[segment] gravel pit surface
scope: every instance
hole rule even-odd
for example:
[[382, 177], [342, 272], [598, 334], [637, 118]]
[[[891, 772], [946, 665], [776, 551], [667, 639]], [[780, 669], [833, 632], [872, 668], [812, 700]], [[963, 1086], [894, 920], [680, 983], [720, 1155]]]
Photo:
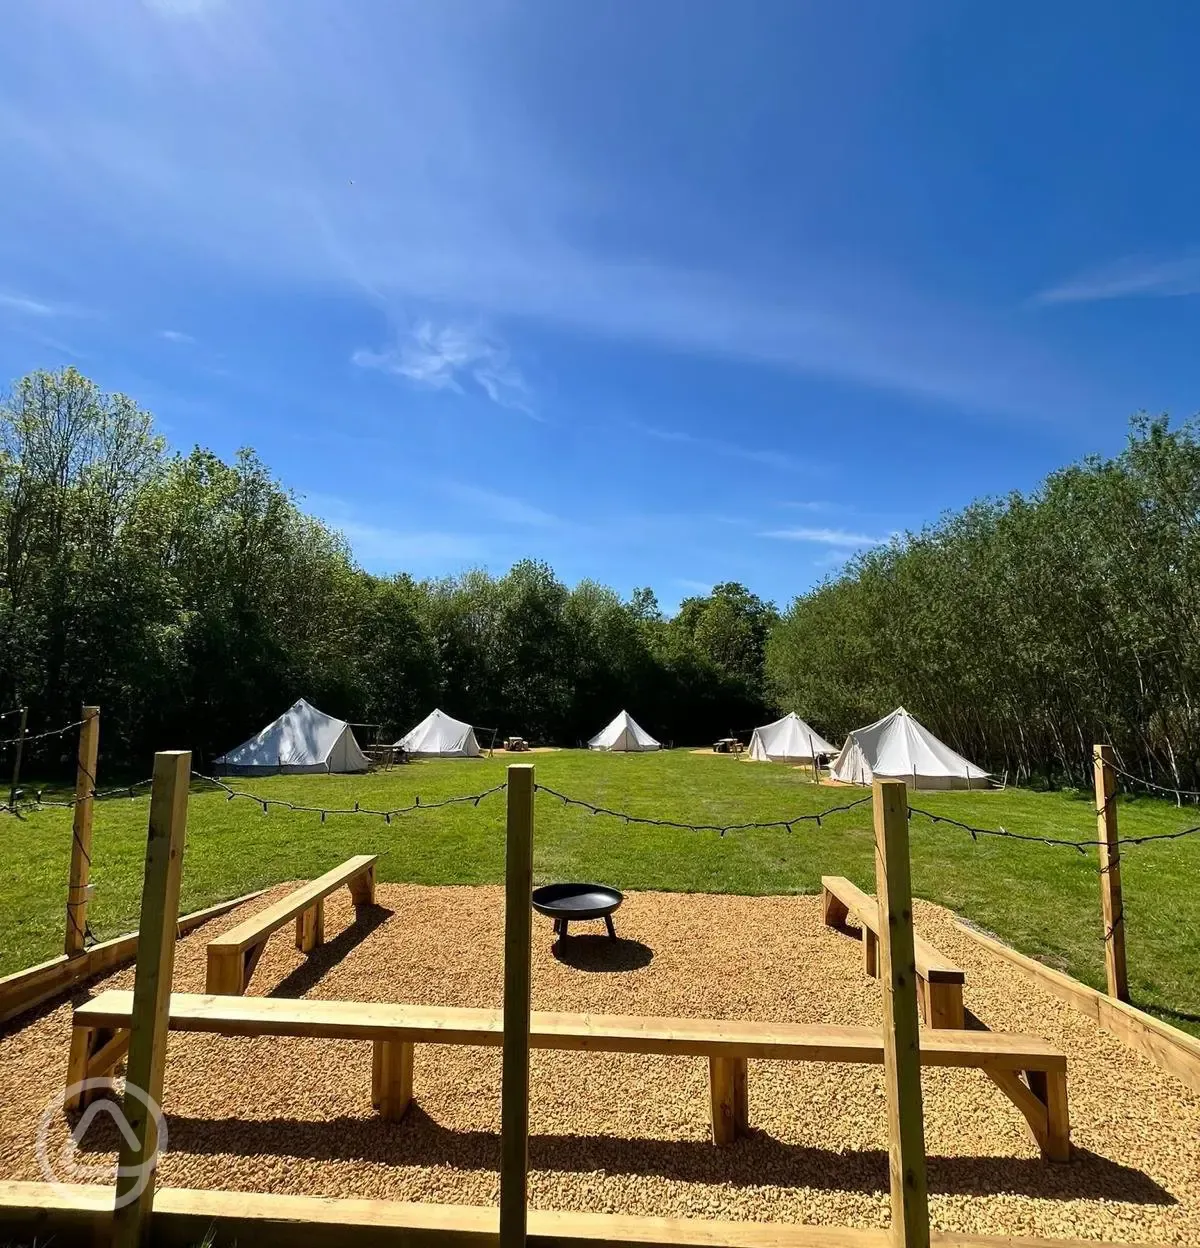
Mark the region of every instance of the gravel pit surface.
[[[531, 1201], [538, 1208], [885, 1227], [889, 1219], [882, 1068], [781, 1062], [750, 1062], [750, 1137], [722, 1150], [709, 1143], [707, 1065], [702, 1059], [534, 1051], [531, 1080]], [[932, 1221], [941, 1230], [1200, 1245], [1200, 1097], [958, 933], [947, 910], [917, 902], [917, 930], [967, 970], [966, 1004], [986, 1026], [1043, 1035], [1067, 1052], [1074, 1160], [1065, 1166], [1042, 1162], [1015, 1107], [977, 1070], [926, 1070], [923, 1079]], [[403, 1123], [384, 1124], [370, 1110], [371, 1045], [344, 1041], [171, 1036], [164, 1097], [169, 1137], [158, 1180], [166, 1185], [477, 1204], [498, 1201], [499, 1051], [418, 1045], [414, 1103]], [[618, 946], [581, 924], [563, 961], [553, 954], [550, 920], [534, 916], [533, 1008], [875, 1025], [880, 1017], [879, 985], [863, 976], [859, 942], [822, 925], [819, 899], [630, 893], [616, 915]], [[377, 908], [357, 920], [345, 889], [326, 900], [326, 945], [306, 960], [295, 950], [290, 925], [272, 937], [251, 982], [251, 994], [481, 1006], [501, 1005], [503, 890], [380, 885]], [[64, 1084], [71, 1006], [61, 1003], [0, 1034], [0, 1178], [41, 1179], [34, 1144], [42, 1109]], [[186, 937], [177, 949], [175, 989], [203, 991], [205, 942], [289, 890], [284, 886]], [[103, 1115], [91, 1127], [81, 1150], [88, 1164], [114, 1164], [115, 1134]], [[70, 1125], [60, 1110], [50, 1118], [49, 1149], [61, 1149]], [[130, 968], [93, 987], [133, 987]]]

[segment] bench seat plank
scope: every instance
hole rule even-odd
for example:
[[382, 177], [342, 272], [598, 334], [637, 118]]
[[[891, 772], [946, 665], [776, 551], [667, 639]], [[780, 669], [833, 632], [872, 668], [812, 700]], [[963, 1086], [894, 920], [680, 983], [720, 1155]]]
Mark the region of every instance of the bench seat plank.
[[[531, 1047], [548, 1049], [876, 1064], [883, 1062], [883, 1044], [879, 1031], [868, 1027], [725, 1020], [644, 1018], [633, 1016], [532, 1012]], [[495, 1009], [173, 993], [170, 1000], [169, 1027], [173, 1030], [250, 1036], [279, 1035], [500, 1047], [503, 1035], [502, 1012]], [[1065, 1071], [1066, 1057], [1046, 1040], [1028, 1035], [943, 1029], [921, 1035], [921, 1061], [926, 1066]], [[75, 1027], [127, 1029], [132, 1011], [132, 992], [110, 989], [75, 1009]]]
[[208, 944], [219, 948], [243, 951], [261, 942], [268, 936], [320, 900], [369, 868], [377, 861], [378, 855], [359, 855], [349, 859], [318, 878], [297, 888], [276, 902], [227, 931], [213, 938]]
[[[748, 1131], [747, 1062], [754, 1059], [882, 1064], [885, 1055], [881, 1033], [866, 1027], [533, 1012], [530, 1021], [531, 1048], [708, 1057], [713, 1138], [720, 1145]], [[321, 1037], [374, 1042], [372, 1101], [385, 1119], [399, 1120], [412, 1100], [414, 1044], [425, 1043], [502, 1047], [503, 1019], [501, 1010], [381, 1003], [191, 994], [171, 994], [168, 1015], [169, 1029], [227, 1035]], [[945, 1029], [926, 1032], [919, 1049], [922, 1065], [977, 1068], [990, 1076], [1022, 1113], [1045, 1155], [1056, 1161], [1070, 1158], [1065, 1055], [1038, 1037]], [[75, 1009], [68, 1083], [83, 1069], [100, 1077], [108, 1073], [99, 1066], [119, 1060], [132, 1016], [133, 993], [111, 989]]]
[[[868, 928], [877, 935], [879, 926], [877, 901], [844, 877], [822, 876], [822, 886], [825, 891], [836, 896], [861, 925]], [[936, 948], [914, 932], [914, 949], [918, 974], [929, 982], [964, 984], [965, 972], [940, 953]]]
[[318, 878], [295, 889], [276, 902], [207, 943], [206, 991], [213, 994], [238, 995], [244, 992], [270, 936], [290, 920], [295, 919], [297, 947], [307, 956], [324, 942], [324, 898], [343, 884], [349, 887], [355, 907], [374, 904], [375, 890], [374, 872], [378, 855], [359, 855], [349, 859]]

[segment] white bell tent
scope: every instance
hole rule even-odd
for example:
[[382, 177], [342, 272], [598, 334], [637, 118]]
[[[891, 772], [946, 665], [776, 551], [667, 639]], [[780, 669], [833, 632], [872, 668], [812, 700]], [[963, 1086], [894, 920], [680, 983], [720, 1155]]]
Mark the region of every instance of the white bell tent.
[[395, 744], [411, 755], [433, 757], [478, 757], [481, 752], [472, 725], [457, 720], [436, 708], [431, 713]]
[[348, 723], [325, 714], [301, 698], [282, 715], [249, 740], [214, 761], [216, 766], [227, 774], [248, 775], [325, 773], [360, 773], [368, 771], [368, 761], [362, 752]]
[[636, 752], [655, 751], [661, 748], [660, 743], [636, 723], [627, 711], [622, 710], [601, 732], [589, 740], [588, 749], [616, 752]]
[[749, 746], [749, 758], [761, 761], [787, 762], [800, 764], [811, 763], [816, 756], [837, 754], [837, 748], [826, 740], [794, 712], [790, 712], [785, 716], [773, 722], [754, 729]]
[[831, 769], [831, 778], [845, 783], [869, 785], [875, 776], [903, 779], [916, 789], [953, 789], [988, 788], [989, 774], [957, 753], [937, 738], [901, 707], [873, 724], [851, 731]]

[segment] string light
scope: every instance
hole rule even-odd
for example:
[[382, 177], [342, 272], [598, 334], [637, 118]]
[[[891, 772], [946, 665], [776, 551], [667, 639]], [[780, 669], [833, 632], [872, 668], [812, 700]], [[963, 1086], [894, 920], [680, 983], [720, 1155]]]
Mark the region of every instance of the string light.
[[264, 814], [274, 807], [298, 813], [309, 813], [319, 815], [323, 824], [328, 816], [354, 816], [383, 819], [389, 825], [393, 817], [420, 811], [433, 810], [456, 804], [470, 803], [476, 808], [486, 798], [507, 789], [507, 782], [502, 782], [476, 794], [462, 795], [434, 801], [421, 801], [419, 795], [411, 805], [386, 809], [367, 808], [357, 800], [352, 807], [328, 808], [290, 801], [285, 799], [268, 797], [234, 788], [218, 778], [192, 771], [192, 779], [212, 785], [224, 793], [229, 802], [239, 798], [251, 801], [261, 806]]
[[[1034, 834], [1025, 834], [1010, 831], [1004, 828], [983, 828], [974, 826], [944, 815], [940, 815], [910, 806], [908, 810], [909, 816], [921, 816], [935, 823], [943, 823], [968, 832], [975, 841], [982, 835], [1074, 849], [1084, 855], [1089, 848], [1098, 848], [1102, 846], [1140, 845], [1156, 841], [1180, 839], [1200, 832], [1200, 825], [1166, 833], [1157, 833], [1128, 837], [1119, 837], [1113, 842], [1102, 842], [1098, 840], [1086, 840], [1080, 841]], [[1109, 869], [1117, 864], [1115, 859], [1109, 865]]]
[[625, 820], [626, 825], [635, 824], [670, 828], [689, 831], [715, 831], [722, 837], [728, 832], [776, 828], [783, 828], [791, 832], [796, 825], [805, 822], [815, 822], [820, 826], [822, 820], [834, 814], [852, 810], [871, 801], [871, 796], [866, 796], [846, 804], [833, 807], [816, 814], [804, 814], [785, 819], [746, 822], [721, 825], [709, 823], [691, 823], [639, 816], [615, 810], [564, 794], [541, 784], [535, 784], [535, 791], [541, 791], [567, 805], [583, 808], [593, 815], [604, 815]]
[[[31, 735], [21, 735], [11, 738], [0, 740], [0, 746], [8, 746], [18, 744], [27, 745], [45, 739], [63, 735], [83, 725], [87, 721], [79, 720], [54, 729]], [[5, 712], [6, 715], [13, 712]]]

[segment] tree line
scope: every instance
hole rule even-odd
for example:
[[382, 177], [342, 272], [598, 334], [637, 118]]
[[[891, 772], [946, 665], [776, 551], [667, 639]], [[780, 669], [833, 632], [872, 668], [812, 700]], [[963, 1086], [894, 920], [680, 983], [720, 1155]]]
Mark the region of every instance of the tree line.
[[[568, 588], [544, 562], [522, 561], [500, 576], [477, 570], [439, 580], [375, 576], [358, 567], [343, 536], [303, 510], [250, 449], [228, 464], [210, 451], [171, 452], [144, 408], [68, 369], [25, 376], [0, 404], [0, 708], [30, 706], [30, 732], [74, 720], [83, 701], [102, 705], [105, 767], [143, 767], [156, 748], [190, 748], [204, 761], [240, 742], [301, 696], [341, 718], [380, 726], [379, 739], [394, 739], [436, 705], [479, 726], [545, 743], [578, 745], [625, 707], [664, 742], [700, 743], [794, 708], [832, 741], [902, 704], [962, 753], [1014, 782], [1090, 783], [1091, 743], [1111, 740], [1127, 768], [1175, 786], [1200, 787], [1200, 425], [1137, 417], [1119, 456], [1094, 457], [1051, 474], [1034, 492], [983, 501], [854, 558], [841, 573], [795, 599], [783, 615], [736, 582], [688, 599], [667, 619], [649, 588], [627, 597], [589, 580]], [[29, 766], [69, 769], [71, 736], [37, 747]]]
[[[125, 395], [106, 393], [73, 368], [26, 375], [0, 404], [0, 707], [29, 706], [31, 732], [74, 720], [83, 702], [102, 705], [102, 755], [107, 768], [144, 768], [155, 748], [191, 748], [203, 762], [246, 738], [301, 696], [340, 718], [380, 726], [380, 739], [390, 740], [438, 705], [461, 719], [538, 741], [573, 745], [595, 734], [623, 706], [662, 740], [695, 743], [760, 721], [767, 707], [763, 656], [775, 609], [734, 582], [688, 600], [667, 620], [649, 588], [627, 598], [590, 580], [568, 589], [543, 562], [523, 561], [499, 577], [480, 570], [436, 581], [371, 575], [357, 566], [343, 536], [305, 512], [250, 449], [228, 464], [207, 449], [172, 454], [147, 411]], [[69, 736], [32, 750], [28, 766], [44, 771], [68, 767], [75, 741]], [[0, 720], [0, 738], [16, 722]]]
[[774, 695], [836, 735], [902, 704], [961, 752], [1016, 782], [1043, 781], [1090, 786], [1092, 743], [1110, 741], [1127, 769], [1177, 787], [1200, 788], [1200, 426], [1191, 421], [1172, 430], [1165, 418], [1135, 417], [1124, 452], [1112, 458], [1093, 457], [1051, 474], [1034, 492], [981, 502], [855, 558], [840, 575], [795, 600], [770, 635], [766, 657]]

